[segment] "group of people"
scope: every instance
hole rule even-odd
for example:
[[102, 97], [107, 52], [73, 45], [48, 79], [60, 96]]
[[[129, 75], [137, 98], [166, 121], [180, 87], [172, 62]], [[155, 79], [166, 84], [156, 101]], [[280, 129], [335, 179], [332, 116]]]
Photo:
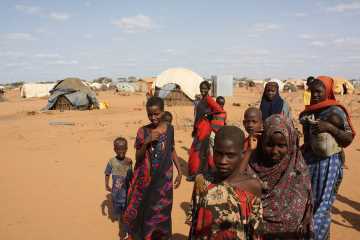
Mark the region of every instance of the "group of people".
[[[187, 221], [190, 225], [189, 240], [254, 239], [330, 239], [330, 211], [342, 178], [342, 169], [345, 159], [343, 148], [350, 145], [355, 135], [349, 115], [344, 107], [336, 100], [332, 89], [334, 80], [325, 76], [314, 78], [309, 78], [308, 84], [311, 94], [310, 104], [300, 113], [299, 120], [303, 127], [304, 144], [300, 146], [299, 130], [295, 128], [289, 106], [279, 93], [279, 84], [275, 81], [271, 81], [266, 84], [259, 109], [251, 106], [244, 113], [243, 124], [248, 136], [239, 128], [226, 124], [225, 98], [219, 97], [215, 100], [208, 94], [211, 87], [209, 83], [205, 81], [200, 84], [201, 98], [196, 102], [194, 116], [193, 142], [189, 151], [188, 172], [188, 181], [194, 181], [194, 189], [191, 196], [191, 207]], [[135, 143], [136, 153], [136, 162], [132, 171], [132, 161], [126, 157], [127, 143], [125, 138], [119, 138], [114, 141], [114, 150], [117, 156], [110, 160], [105, 171], [105, 188], [112, 192], [114, 208], [122, 225], [122, 239], [144, 240], [157, 239], [171, 239], [172, 229], [171, 213], [173, 198], [173, 187], [177, 187], [181, 184], [182, 175], [174, 145], [174, 130], [171, 113], [165, 112], [163, 100], [157, 97], [151, 97], [147, 100], [146, 109], [150, 123], [138, 129]], [[177, 168], [178, 174], [173, 184], [173, 164]], [[113, 175], [112, 189], [109, 185], [109, 175]]]

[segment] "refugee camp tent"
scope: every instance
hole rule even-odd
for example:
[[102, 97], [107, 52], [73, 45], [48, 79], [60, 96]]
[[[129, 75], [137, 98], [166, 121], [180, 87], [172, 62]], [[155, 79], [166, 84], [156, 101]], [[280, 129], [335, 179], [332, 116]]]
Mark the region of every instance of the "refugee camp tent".
[[157, 78], [155, 82], [154, 87], [160, 89], [166, 85], [172, 83], [178, 86], [177, 91], [183, 92], [186, 97], [183, 102], [186, 103], [188, 99], [195, 100], [196, 95], [200, 94], [199, 88], [200, 84], [204, 79], [198, 75], [190, 70], [182, 68], [173, 68], [165, 71], [160, 74]]
[[133, 93], [135, 92], [135, 88], [131, 83], [125, 82], [120, 82], [116, 84], [116, 91], [121, 92], [129, 92]]
[[164, 102], [167, 106], [182, 105], [193, 105], [193, 101], [186, 95], [185, 94], [178, 85], [173, 83], [170, 83], [165, 85], [160, 89], [156, 92], [156, 95], [164, 100]]
[[334, 89], [333, 89], [335, 94], [342, 94], [340, 95], [347, 94], [351, 94], [353, 93], [355, 89], [351, 82], [344, 78], [340, 77], [333, 77], [334, 81]]
[[99, 103], [94, 92], [79, 79], [77, 78], [68, 78], [58, 82], [51, 91], [50, 90], [51, 95], [48, 100], [48, 104], [46, 107], [47, 110], [84, 110], [94, 108], [99, 108]]
[[156, 81], [156, 77], [145, 77], [138, 79], [135, 83], [135, 89], [137, 92], [141, 92], [148, 93], [151, 91], [153, 83]]
[[5, 87], [1, 86], [0, 87], [0, 102], [5, 101], [4, 94], [5, 96]]
[[45, 97], [50, 95], [50, 90], [54, 87], [55, 83], [44, 84], [38, 83], [25, 83], [21, 88], [20, 93], [21, 97], [25, 98], [40, 97]]

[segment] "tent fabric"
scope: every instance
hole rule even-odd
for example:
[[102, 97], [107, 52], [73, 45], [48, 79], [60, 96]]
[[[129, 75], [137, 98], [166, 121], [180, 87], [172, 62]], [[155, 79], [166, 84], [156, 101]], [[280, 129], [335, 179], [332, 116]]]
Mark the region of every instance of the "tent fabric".
[[176, 89], [176, 84], [170, 83], [171, 84], [167, 84], [162, 88], [161, 88], [158, 94], [158, 98], [159, 97], [163, 99], [167, 97], [171, 92], [172, 91], [175, 89]]
[[200, 84], [203, 80], [203, 78], [194, 72], [190, 70], [183, 68], [171, 68], [161, 73], [157, 78], [155, 82], [154, 87], [161, 88], [170, 83], [172, 83], [178, 85], [181, 89], [190, 99], [195, 100], [195, 96], [201, 93], [199, 88]]
[[78, 109], [85, 109], [92, 105], [99, 109], [99, 103], [94, 92], [79, 79], [73, 78], [68, 78], [70, 79], [65, 79], [59, 82], [51, 91], [51, 95], [48, 100], [48, 105], [44, 108], [48, 110], [53, 108], [57, 101], [60, 96], [65, 96], [74, 107]]
[[50, 92], [53, 88], [55, 84], [49, 84], [31, 83], [25, 83], [21, 88], [20, 94], [22, 98], [41, 97], [45, 97], [50, 95]]
[[334, 83], [334, 89], [333, 89], [335, 94], [344, 94], [344, 87], [342, 86], [345, 86], [347, 90], [348, 95], [349, 94], [353, 93], [355, 89], [351, 82], [344, 78], [338, 77], [333, 77]]
[[121, 83], [117, 83], [116, 86], [117, 91], [124, 92], [129, 92], [134, 93], [135, 91], [135, 89], [133, 85], [129, 83], [125, 82], [119, 82]]

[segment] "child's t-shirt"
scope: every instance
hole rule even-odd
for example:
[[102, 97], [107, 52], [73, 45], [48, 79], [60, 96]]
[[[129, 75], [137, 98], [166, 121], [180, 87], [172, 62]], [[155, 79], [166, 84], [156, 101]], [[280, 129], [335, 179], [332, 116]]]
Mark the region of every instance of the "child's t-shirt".
[[112, 194], [113, 202], [121, 206], [119, 207], [125, 208], [126, 206], [127, 193], [131, 179], [133, 174], [132, 167], [132, 163], [131, 159], [127, 158], [120, 160], [115, 157], [111, 158], [113, 159], [110, 159], [106, 167], [105, 171], [105, 175], [112, 175]]

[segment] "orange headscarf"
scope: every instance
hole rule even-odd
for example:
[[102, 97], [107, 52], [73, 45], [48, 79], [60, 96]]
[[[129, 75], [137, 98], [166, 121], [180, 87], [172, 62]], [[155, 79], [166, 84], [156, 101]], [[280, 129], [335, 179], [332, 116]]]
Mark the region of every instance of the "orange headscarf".
[[337, 106], [343, 109], [347, 117], [348, 122], [352, 130], [354, 138], [355, 136], [355, 130], [351, 122], [351, 119], [349, 114], [346, 108], [336, 100], [335, 95], [333, 91], [334, 80], [330, 77], [326, 76], [318, 76], [316, 79], [321, 81], [324, 85], [325, 89], [326, 100], [323, 101], [315, 104], [306, 105], [304, 111], [300, 113], [300, 116], [305, 113], [310, 112], [316, 111], [322, 109], [332, 106]]

